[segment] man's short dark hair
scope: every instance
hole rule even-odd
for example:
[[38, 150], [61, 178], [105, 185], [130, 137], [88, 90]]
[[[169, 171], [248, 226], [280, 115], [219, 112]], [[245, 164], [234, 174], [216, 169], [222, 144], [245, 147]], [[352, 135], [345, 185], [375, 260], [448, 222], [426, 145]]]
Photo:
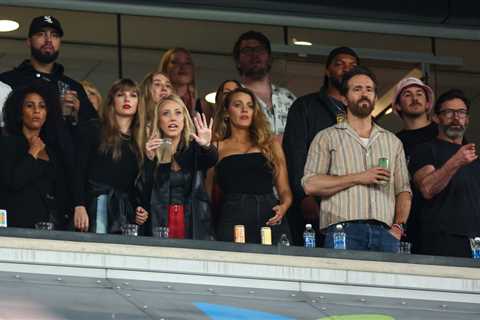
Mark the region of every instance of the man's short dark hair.
[[262, 44], [265, 47], [270, 57], [271, 53], [271, 45], [269, 40], [263, 33], [255, 31], [249, 31], [240, 35], [235, 44], [233, 50], [233, 56], [235, 60], [236, 63], [238, 64], [240, 53], [240, 43], [245, 40], [256, 40]]
[[363, 75], [367, 76], [373, 81], [375, 89], [375, 94], [377, 94], [377, 80], [375, 74], [366, 67], [362, 66], [356, 66], [350, 70], [343, 75], [342, 79], [342, 83], [340, 91], [341, 95], [346, 96], [348, 92], [349, 89], [348, 84], [349, 80], [355, 76], [359, 75]]
[[468, 111], [470, 108], [470, 102], [468, 98], [467, 98], [462, 90], [458, 89], [450, 89], [438, 97], [434, 107], [434, 111], [437, 115], [441, 110], [442, 104], [446, 102], [454, 99], [458, 99], [462, 100], [465, 104]]

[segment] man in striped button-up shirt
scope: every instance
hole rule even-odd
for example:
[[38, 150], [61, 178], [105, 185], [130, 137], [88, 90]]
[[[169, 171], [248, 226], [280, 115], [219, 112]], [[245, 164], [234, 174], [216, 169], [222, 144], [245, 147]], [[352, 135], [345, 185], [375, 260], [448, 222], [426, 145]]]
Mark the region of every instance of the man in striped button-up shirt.
[[[376, 80], [374, 74], [364, 67], [356, 67], [344, 75], [341, 93], [345, 97], [347, 108], [347, 121], [321, 131], [315, 137], [309, 150], [302, 184], [307, 195], [319, 196], [322, 198], [320, 210], [320, 228], [325, 234], [325, 247], [333, 248], [333, 234], [337, 224], [341, 223], [346, 234], [346, 249], [398, 252], [403, 223], [407, 220], [411, 203], [411, 193], [407, 168], [402, 143], [394, 134], [373, 123], [371, 114], [376, 100]], [[379, 161], [382, 157], [388, 159], [388, 168], [379, 167]]]

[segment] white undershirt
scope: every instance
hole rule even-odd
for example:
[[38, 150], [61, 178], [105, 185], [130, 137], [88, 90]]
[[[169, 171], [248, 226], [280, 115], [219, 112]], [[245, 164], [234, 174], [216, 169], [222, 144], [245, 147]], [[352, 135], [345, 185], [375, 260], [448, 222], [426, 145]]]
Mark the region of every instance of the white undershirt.
[[362, 143], [365, 147], [367, 146], [369, 142], [369, 138], [364, 138], [360, 137], [360, 139]]

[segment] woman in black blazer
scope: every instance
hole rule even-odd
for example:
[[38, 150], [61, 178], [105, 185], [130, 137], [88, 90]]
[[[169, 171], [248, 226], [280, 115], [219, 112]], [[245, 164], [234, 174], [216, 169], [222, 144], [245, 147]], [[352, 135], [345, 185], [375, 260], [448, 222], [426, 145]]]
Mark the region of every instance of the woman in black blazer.
[[71, 212], [71, 193], [67, 180], [65, 155], [62, 153], [57, 133], [61, 131], [61, 120], [54, 110], [59, 110], [57, 100], [46, 87], [32, 85], [14, 90], [7, 99], [4, 106], [4, 111], [6, 135], [1, 138], [0, 149], [2, 153], [0, 164], [0, 184], [2, 194], [0, 208], [7, 210], [7, 222], [9, 227], [33, 228], [37, 222], [53, 222], [56, 229], [63, 229], [66, 225], [65, 219]]

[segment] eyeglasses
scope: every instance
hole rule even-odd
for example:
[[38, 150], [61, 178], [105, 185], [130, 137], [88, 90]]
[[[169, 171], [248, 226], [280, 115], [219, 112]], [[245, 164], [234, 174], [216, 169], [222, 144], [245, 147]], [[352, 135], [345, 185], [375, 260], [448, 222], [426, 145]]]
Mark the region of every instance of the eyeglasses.
[[244, 47], [239, 50], [240, 54], [248, 55], [255, 54], [253, 53], [258, 54], [264, 53], [266, 52], [266, 48], [263, 46], [258, 46], [254, 47]]
[[440, 110], [438, 113], [445, 116], [446, 118], [450, 118], [449, 119], [454, 117], [454, 115], [458, 117], [460, 119], [465, 119], [468, 115], [469, 114], [468, 110], [464, 109], [455, 110], [451, 109], [443, 109], [445, 110]]

